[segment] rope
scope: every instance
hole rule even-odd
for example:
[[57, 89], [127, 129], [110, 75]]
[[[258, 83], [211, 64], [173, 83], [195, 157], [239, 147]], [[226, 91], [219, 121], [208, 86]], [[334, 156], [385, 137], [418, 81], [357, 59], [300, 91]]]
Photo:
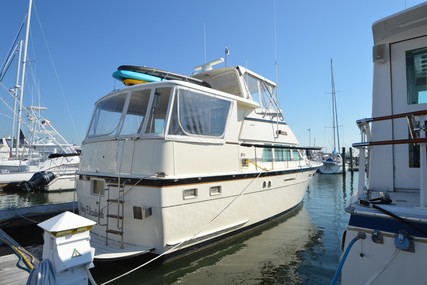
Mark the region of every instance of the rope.
[[368, 285], [373, 284], [373, 283], [385, 270], [391, 263], [400, 251], [397, 247], [395, 251], [392, 255], [378, 272], [371, 277], [365, 284], [366, 285]]
[[269, 171], [272, 169], [269, 169], [259, 166], [257, 163], [250, 160], [248, 160], [250, 161], [248, 162], [252, 164], [258, 168], [259, 168], [265, 171]]
[[52, 266], [49, 260], [47, 259], [43, 259], [38, 265], [35, 269], [31, 271], [26, 283], [26, 285], [41, 285], [45, 284], [48, 285], [57, 284], [54, 272], [53, 271]]
[[[20, 246], [13, 243], [17, 243], [11, 239], [7, 234], [3, 232], [3, 236], [4, 235], [2, 239], [0, 239], [0, 243], [3, 243], [10, 248], [13, 252], [18, 258], [18, 262], [16, 264], [17, 267], [28, 272], [29, 272], [34, 268], [34, 264], [39, 262], [38, 260], [23, 248]], [[25, 266], [21, 265], [22, 263], [23, 262]]]
[[227, 206], [214, 217], [204, 226], [191, 236], [183, 241], [172, 247], [166, 251], [150, 260], [142, 264], [127, 272], [101, 284], [102, 285], [108, 284], [119, 279], [128, 275], [151, 263], [172, 251], [178, 248], [183, 244], [188, 241], [192, 239], [204, 229], [207, 227], [221, 215], [240, 197], [241, 197], [248, 188], [255, 180], [259, 178], [262, 172], [260, 172], [257, 176], [253, 178], [247, 186], [243, 188], [243, 190], [237, 195], [234, 198]]
[[341, 260], [338, 268], [330, 284], [331, 285], [337, 284], [336, 283], [336, 282], [338, 278], [339, 277], [343, 266], [346, 260], [347, 256], [355, 242], [360, 239], [364, 239], [366, 238], [366, 234], [361, 232], [359, 232], [357, 236], [354, 238], [353, 239], [348, 246]]

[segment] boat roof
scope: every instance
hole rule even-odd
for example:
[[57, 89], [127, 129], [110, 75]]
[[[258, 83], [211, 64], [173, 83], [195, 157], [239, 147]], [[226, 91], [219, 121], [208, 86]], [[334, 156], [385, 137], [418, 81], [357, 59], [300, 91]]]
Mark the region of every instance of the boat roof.
[[[397, 36], [408, 31], [422, 26], [427, 24], [427, 2], [426, 2], [405, 10], [382, 19], [375, 22], [372, 26], [373, 36], [375, 44], [382, 42], [392, 37]], [[412, 37], [409, 34], [408, 37]]]

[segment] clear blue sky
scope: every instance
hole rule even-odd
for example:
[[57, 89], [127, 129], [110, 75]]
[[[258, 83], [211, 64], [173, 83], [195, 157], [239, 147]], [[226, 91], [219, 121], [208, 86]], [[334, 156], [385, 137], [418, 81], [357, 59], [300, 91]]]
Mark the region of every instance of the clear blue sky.
[[[330, 59], [334, 61], [334, 71], [341, 139], [341, 146], [349, 147], [360, 139], [355, 120], [371, 115], [372, 65], [371, 54], [372, 42], [371, 25], [377, 20], [423, 2], [415, 0], [301, 0], [297, 1], [281, 0], [180, 0], [152, 1], [132, 0], [111, 1], [91, 0], [56, 1], [48, 0], [33, 0], [29, 54], [31, 72], [27, 82], [37, 82], [42, 105], [49, 108], [45, 115], [68, 141], [80, 145], [87, 130], [95, 101], [113, 89], [121, 87], [121, 83], [112, 78], [112, 74], [120, 64], [145, 65], [184, 74], [191, 74], [195, 66], [223, 56], [225, 47], [230, 49], [229, 65], [242, 65], [276, 82], [275, 61], [277, 57], [279, 96], [286, 121], [294, 131], [302, 145], [308, 145], [311, 133], [311, 145], [332, 147], [332, 135]], [[3, 62], [27, 10], [28, 0], [1, 0], [0, 5], [0, 64]], [[11, 114], [0, 102], [0, 135], [8, 136], [10, 131], [9, 121], [5, 115]], [[33, 87], [25, 87], [24, 105], [36, 104], [32, 99]], [[15, 75], [13, 67], [2, 83], [9, 87], [14, 85]], [[0, 96], [11, 105], [11, 97], [0, 87]]]

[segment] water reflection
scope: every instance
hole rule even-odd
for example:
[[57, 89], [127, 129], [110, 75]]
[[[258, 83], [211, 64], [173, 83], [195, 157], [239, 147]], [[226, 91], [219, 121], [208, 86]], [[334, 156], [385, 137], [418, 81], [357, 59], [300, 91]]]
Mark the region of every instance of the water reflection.
[[44, 192], [40, 193], [35, 193], [16, 190], [12, 190], [5, 192], [0, 190], [0, 209], [19, 208], [24, 207], [28, 207], [34, 205], [54, 204], [55, 203], [71, 202], [75, 200], [75, 192], [73, 191], [56, 192], [48, 193]]

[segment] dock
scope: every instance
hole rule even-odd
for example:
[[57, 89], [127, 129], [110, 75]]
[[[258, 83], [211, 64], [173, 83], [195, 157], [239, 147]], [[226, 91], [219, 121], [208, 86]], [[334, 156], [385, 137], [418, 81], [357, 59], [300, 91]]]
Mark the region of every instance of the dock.
[[21, 266], [31, 270], [34, 266], [38, 264], [39, 260], [30, 253], [24, 248], [22, 247], [4, 231], [0, 229], [0, 242], [2, 246], [6, 245], [12, 254], [7, 254], [0, 257], [0, 284], [15, 284], [19, 285], [21, 284], [25, 284], [29, 276], [29, 272], [17, 266], [18, 264]]
[[[67, 202], [65, 203], [59, 203], [16, 208], [0, 209], [0, 284], [20, 285], [26, 283], [30, 273], [18, 267], [17, 263], [25, 267], [27, 263], [37, 264], [38, 260], [14, 239], [25, 241], [31, 240], [35, 238], [26, 236], [29, 231], [38, 236], [33, 228], [37, 228], [36, 224], [65, 211], [77, 212], [77, 202]], [[7, 233], [4, 230], [18, 234], [13, 238]], [[19, 231], [20, 228], [27, 230], [23, 231]], [[23, 256], [22, 260], [17, 256]], [[32, 227], [27, 226], [32, 224]], [[43, 237], [40, 235], [40, 239]]]
[[0, 256], [0, 284], [6, 284], [15, 285], [13, 284], [19, 285], [26, 284], [29, 274], [29, 273], [24, 270], [17, 268], [16, 264], [18, 261], [18, 257], [14, 254], [8, 254], [10, 255]]

